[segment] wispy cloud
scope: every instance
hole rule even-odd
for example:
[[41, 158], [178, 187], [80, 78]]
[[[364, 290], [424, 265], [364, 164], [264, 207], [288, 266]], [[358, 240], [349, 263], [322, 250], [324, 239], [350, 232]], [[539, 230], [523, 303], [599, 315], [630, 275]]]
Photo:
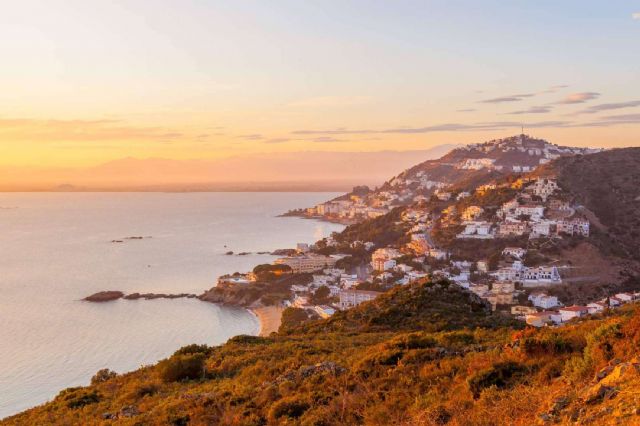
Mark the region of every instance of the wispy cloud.
[[522, 101], [523, 99], [522, 97], [514, 96], [506, 96], [504, 97], [500, 97], [488, 99], [480, 101], [480, 103], [487, 103], [494, 104], [498, 103], [515, 102]]
[[357, 134], [361, 134], [380, 133], [380, 131], [363, 129], [357, 130], [350, 130], [346, 128], [336, 128], [338, 129], [322, 130], [296, 130], [291, 132], [292, 134], [301, 135], [336, 135]]
[[236, 137], [238, 138], [248, 140], [260, 140], [264, 139], [264, 136], [261, 134], [246, 134], [244, 135], [240, 135]]
[[640, 100], [635, 100], [637, 101], [633, 101], [614, 103], [610, 103], [594, 105], [587, 108], [581, 111], [579, 111], [575, 114], [591, 114], [606, 111], [628, 108], [636, 107], [640, 106]]
[[163, 141], [179, 139], [184, 136], [182, 133], [174, 132], [169, 129], [160, 127], [138, 127], [127, 124], [119, 120], [68, 120], [46, 119], [6, 119], [0, 119], [0, 139], [9, 140], [13, 142], [26, 141], [49, 142], [86, 142], [107, 141], [111, 142], [134, 141]]
[[540, 92], [539, 91], [540, 94], [555, 93], [561, 90], [569, 87], [569, 85], [553, 85], [555, 86], [551, 86], [547, 89]]
[[277, 144], [286, 142], [292, 140], [288, 138], [272, 138], [264, 141], [264, 143], [269, 144]]
[[466, 109], [459, 109], [455, 111], [457, 112], [473, 112], [477, 110], [472, 108], [468, 108]]
[[640, 12], [634, 12], [636, 13], [632, 13], [632, 18], [635, 20], [640, 20]]
[[324, 96], [322, 97], [316, 97], [295, 101], [288, 104], [288, 106], [295, 107], [345, 107], [365, 104], [371, 101], [372, 97], [366, 96]]
[[565, 98], [557, 102], [559, 104], [575, 104], [582, 103], [598, 98], [600, 95], [600, 93], [594, 92], [582, 92], [578, 93], [568, 94]]
[[346, 142], [347, 140], [335, 138], [330, 136], [322, 136], [311, 139], [312, 142], [319, 143], [327, 143], [342, 142]]
[[[385, 129], [380, 130], [366, 129], [352, 130], [344, 128], [327, 130], [298, 130], [291, 133], [302, 135], [350, 135], [373, 134], [417, 134], [437, 132], [497, 130], [503, 130], [513, 128], [520, 128], [521, 122], [506, 121], [504, 122], [481, 122], [468, 124], [462, 123], [447, 123], [422, 127], [405, 127]], [[572, 124], [568, 121], [540, 121], [526, 124], [528, 128], [558, 127], [562, 127]]]
[[507, 113], [507, 114], [511, 115], [532, 114], [539, 114], [546, 113], [550, 112], [552, 108], [549, 106], [534, 106], [524, 110], [520, 110]]
[[584, 127], [608, 127], [627, 124], [640, 124], [640, 112], [635, 114], [626, 114], [607, 116], [600, 119], [592, 122], [584, 123]]

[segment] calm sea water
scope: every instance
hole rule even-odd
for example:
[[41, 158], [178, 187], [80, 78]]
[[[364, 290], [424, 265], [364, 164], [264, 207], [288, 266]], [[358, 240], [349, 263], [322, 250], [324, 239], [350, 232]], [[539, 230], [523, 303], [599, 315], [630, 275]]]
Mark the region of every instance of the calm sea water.
[[[191, 299], [120, 301], [98, 304], [79, 301], [84, 297], [100, 290], [120, 290], [127, 292], [199, 293], [213, 286], [218, 275], [251, 269], [255, 264], [271, 262], [275, 257], [267, 255], [225, 256], [227, 250], [254, 252], [293, 247], [296, 242], [312, 242], [342, 228], [342, 226], [295, 218], [279, 218], [275, 215], [292, 208], [311, 205], [336, 196], [330, 193], [66, 193], [13, 194], [0, 193], [0, 418], [49, 400], [63, 388], [88, 384], [90, 377], [101, 367], [125, 372], [168, 356], [179, 347], [191, 343], [220, 344], [235, 335], [258, 333], [258, 322], [247, 311], [214, 305]], [[110, 241], [131, 236], [151, 237], [117, 244]]]

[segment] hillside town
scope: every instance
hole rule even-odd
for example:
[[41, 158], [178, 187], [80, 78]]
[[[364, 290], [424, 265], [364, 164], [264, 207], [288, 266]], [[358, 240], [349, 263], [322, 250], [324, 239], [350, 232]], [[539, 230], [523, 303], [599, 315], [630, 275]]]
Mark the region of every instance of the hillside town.
[[[310, 317], [327, 318], [338, 310], [348, 309], [375, 298], [391, 287], [405, 285], [427, 277], [445, 279], [475, 294], [495, 311], [521, 320], [532, 326], [559, 325], [573, 318], [613, 308], [639, 298], [640, 293], [616, 293], [583, 306], [565, 305], [548, 291], [566, 282], [571, 267], [559, 259], [545, 264], [531, 255], [529, 246], [537, 247], [565, 239], [589, 239], [592, 226], [585, 213], [560, 186], [554, 176], [541, 176], [531, 173], [533, 158], [538, 165], [563, 155], [586, 153], [584, 149], [559, 147], [546, 143], [536, 148], [526, 147], [528, 139], [522, 135], [518, 138], [473, 145], [460, 149], [466, 153], [515, 153], [530, 156], [531, 161], [509, 167], [509, 178], [499, 175], [474, 187], [466, 187], [430, 179], [425, 171], [406, 172], [390, 181], [380, 190], [348, 194], [347, 199], [337, 199], [306, 210], [309, 215], [356, 220], [379, 218], [400, 207], [401, 214], [395, 224], [404, 233], [391, 244], [382, 245], [369, 241], [345, 241], [333, 235], [312, 245], [300, 244], [291, 255], [276, 259], [272, 265], [285, 265], [292, 274], [309, 274], [308, 281], [291, 285], [289, 298], [282, 304], [305, 311]], [[492, 158], [465, 158], [452, 166], [460, 170], [501, 170], [506, 163]], [[451, 247], [473, 241], [485, 248], [465, 257], [453, 253]], [[246, 283], [256, 279], [251, 273], [234, 279]]]
[[[537, 166], [542, 165], [562, 156], [581, 155], [599, 152], [601, 149], [562, 147], [542, 140], [523, 135], [469, 145], [456, 149], [439, 160], [431, 160], [404, 171], [374, 190], [364, 187], [356, 187], [351, 193], [309, 208], [292, 211], [287, 214], [311, 218], [315, 218], [347, 224], [357, 223], [359, 221], [384, 215], [396, 206], [405, 206], [422, 201], [428, 201], [433, 196], [442, 201], [450, 200], [451, 193], [445, 189], [462, 176], [484, 175], [491, 173], [502, 176], [512, 173], [524, 173], [533, 171]], [[458, 197], [465, 197], [465, 192], [457, 194]]]

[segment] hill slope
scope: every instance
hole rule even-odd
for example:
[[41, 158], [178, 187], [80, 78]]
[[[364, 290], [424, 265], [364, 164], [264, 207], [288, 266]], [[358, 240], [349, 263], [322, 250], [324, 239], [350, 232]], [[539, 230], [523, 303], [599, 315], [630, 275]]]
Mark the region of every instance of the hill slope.
[[[42, 424], [119, 424], [330, 425], [364, 424], [373, 425], [497, 424], [526, 425], [542, 423], [543, 419], [562, 423], [631, 424], [640, 420], [636, 407], [640, 399], [640, 365], [634, 355], [640, 348], [640, 307], [634, 305], [558, 329], [519, 331], [510, 327], [463, 329], [459, 325], [435, 326], [429, 332], [415, 328], [429, 315], [428, 298], [438, 303], [448, 291], [445, 284], [428, 282], [400, 288], [373, 304], [367, 303], [329, 321], [322, 321], [286, 334], [266, 338], [239, 336], [216, 348], [186, 347], [161, 363], [121, 376], [97, 375], [92, 386], [64, 390], [54, 401], [2, 421], [7, 425]], [[483, 309], [474, 310], [459, 306], [450, 318], [474, 326], [490, 315]], [[423, 302], [397, 306], [398, 300], [417, 298]], [[389, 325], [373, 331], [369, 326], [372, 321]], [[397, 321], [398, 317], [416, 317], [419, 321]]]

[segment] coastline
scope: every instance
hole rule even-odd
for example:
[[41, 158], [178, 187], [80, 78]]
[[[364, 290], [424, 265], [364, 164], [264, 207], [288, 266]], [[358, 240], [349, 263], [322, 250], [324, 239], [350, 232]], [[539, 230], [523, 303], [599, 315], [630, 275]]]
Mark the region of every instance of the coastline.
[[263, 306], [265, 307], [249, 308], [247, 309], [258, 319], [259, 327], [258, 335], [262, 337], [269, 336], [272, 332], [277, 332], [279, 327], [280, 327], [282, 315], [284, 308], [277, 306]]

